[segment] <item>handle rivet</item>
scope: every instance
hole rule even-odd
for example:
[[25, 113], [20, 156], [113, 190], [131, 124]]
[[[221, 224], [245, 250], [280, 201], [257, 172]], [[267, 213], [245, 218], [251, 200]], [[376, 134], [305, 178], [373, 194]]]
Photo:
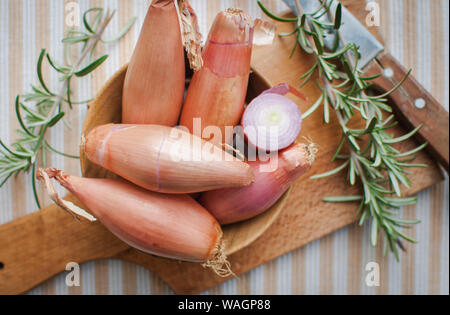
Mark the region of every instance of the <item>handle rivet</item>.
[[394, 70], [391, 68], [388, 68], [384, 69], [384, 76], [387, 78], [392, 78], [394, 75]]
[[417, 99], [416, 99], [414, 103], [416, 108], [421, 109], [425, 108], [426, 106], [426, 102], [423, 98], [419, 98]]

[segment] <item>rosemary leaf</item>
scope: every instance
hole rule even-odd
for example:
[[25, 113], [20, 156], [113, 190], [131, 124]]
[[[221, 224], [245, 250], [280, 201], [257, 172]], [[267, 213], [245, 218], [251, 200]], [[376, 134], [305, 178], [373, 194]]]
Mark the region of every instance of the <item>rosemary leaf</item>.
[[335, 16], [334, 29], [337, 30], [341, 27], [342, 13], [342, 5], [340, 2], [337, 7]]
[[272, 13], [266, 8], [265, 7], [259, 0], [258, 3], [258, 4], [265, 14], [269, 16], [271, 18], [278, 21], [283, 22], [296, 22], [299, 20], [296, 18], [283, 18], [276, 15]]
[[409, 139], [417, 133], [423, 126], [423, 124], [421, 124], [409, 133], [400, 137], [393, 139], [384, 139], [384, 143], [391, 144], [399, 143]]
[[124, 27], [117, 35], [110, 39], [104, 40], [101, 41], [104, 43], [110, 43], [115, 42], [121, 38], [127, 33], [128, 33], [131, 28], [135, 23], [137, 21], [137, 17], [135, 17], [127, 23]]
[[79, 71], [74, 73], [77, 77], [82, 77], [87, 75], [94, 71], [97, 68], [108, 58], [108, 55], [104, 55], [93, 62], [89, 65], [87, 66], [83, 69]]
[[332, 203], [343, 203], [360, 201], [362, 200], [362, 196], [336, 196], [332, 197], [329, 197], [323, 198], [324, 203], [325, 202]]
[[323, 98], [323, 93], [315, 103], [308, 111], [303, 114], [302, 119], [304, 119], [308, 117], [313, 113], [315, 112], [318, 107], [322, 104]]
[[324, 178], [329, 177], [338, 173], [345, 169], [348, 166], [350, 162], [348, 161], [346, 162], [340, 166], [328, 172], [318, 175], [316, 175], [309, 178], [311, 179], [320, 179]]

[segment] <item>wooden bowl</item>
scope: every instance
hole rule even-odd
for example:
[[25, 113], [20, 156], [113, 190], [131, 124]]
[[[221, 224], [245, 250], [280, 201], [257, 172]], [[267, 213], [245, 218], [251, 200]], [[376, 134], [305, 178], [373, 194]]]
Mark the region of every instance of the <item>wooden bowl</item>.
[[[82, 131], [83, 136], [87, 135], [91, 130], [100, 125], [111, 123], [120, 123], [122, 112], [122, 93], [124, 80], [127, 68], [127, 64], [117, 72], [106, 84], [95, 99], [91, 104]], [[289, 193], [289, 190], [274, 206], [264, 213], [252, 219], [223, 227], [224, 239], [226, 246], [226, 254], [230, 255], [248, 246], [264, 233], [279, 215], [283, 208]], [[91, 178], [114, 178], [118, 176], [97, 165], [88, 161], [82, 150], [81, 155], [81, 168], [83, 176]], [[247, 97], [250, 100], [257, 96], [262, 92], [270, 87], [268, 83], [260, 76], [256, 73], [252, 73], [248, 90]]]

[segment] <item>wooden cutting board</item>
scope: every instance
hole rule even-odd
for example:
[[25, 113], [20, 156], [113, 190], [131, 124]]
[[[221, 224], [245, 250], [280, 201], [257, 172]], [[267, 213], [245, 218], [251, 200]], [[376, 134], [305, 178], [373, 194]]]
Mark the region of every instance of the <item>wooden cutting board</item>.
[[[21, 218], [0, 227], [0, 294], [13, 294], [25, 292], [64, 270], [68, 261], [81, 263], [99, 259], [118, 258], [137, 263], [153, 271], [169, 284], [177, 294], [192, 294], [204, 291], [227, 280], [219, 277], [197, 264], [177, 262], [148, 255], [133, 249], [116, 238], [99, 223], [94, 224], [76, 221], [55, 206], [51, 206], [43, 211]], [[308, 137], [318, 144], [320, 151], [312, 171], [296, 183], [281, 215], [265, 234], [247, 248], [229, 257], [234, 272], [239, 275], [275, 258], [355, 222], [357, 206], [353, 204], [326, 204], [321, 201], [324, 196], [356, 193], [356, 188], [350, 189], [344, 175], [316, 181], [309, 180], [309, 176], [321, 173], [335, 167], [330, 161], [340, 137], [340, 129], [335, 121], [328, 125], [322, 124], [322, 117], [320, 110], [304, 122], [301, 137]], [[297, 87], [300, 82], [299, 78], [312, 64], [312, 60], [298, 50], [292, 59], [288, 58], [294, 43], [292, 38], [277, 39], [272, 47], [255, 47], [252, 64], [252, 69], [274, 85], [285, 81]], [[430, 165], [427, 169], [414, 169], [411, 178], [414, 185], [411, 189], [405, 190], [406, 194], [414, 194], [442, 180], [442, 176], [438, 167], [425, 153], [420, 153], [416, 161]], [[365, 0], [341, 1], [361, 20], [365, 20]], [[318, 90], [312, 82], [301, 90], [309, 97], [308, 104], [299, 104], [303, 111], [311, 106], [320, 94]], [[418, 144], [412, 140], [402, 145], [401, 150], [407, 150], [412, 148]], [[289, 32], [292, 27], [288, 24], [279, 24], [279, 32]], [[399, 134], [406, 132], [399, 126], [394, 132]], [[381, 39], [375, 28], [374, 35]]]

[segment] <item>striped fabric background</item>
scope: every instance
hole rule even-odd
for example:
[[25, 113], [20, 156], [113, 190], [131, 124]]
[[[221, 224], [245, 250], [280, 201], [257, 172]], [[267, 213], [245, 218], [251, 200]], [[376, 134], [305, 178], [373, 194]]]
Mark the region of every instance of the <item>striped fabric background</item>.
[[[214, 294], [449, 294], [449, 182], [447, 177], [445, 182], [419, 194], [419, 204], [402, 209], [403, 217], [422, 219], [422, 224], [407, 233], [421, 241], [417, 246], [407, 245], [408, 252], [403, 254], [399, 264], [390, 256], [384, 259], [380, 249], [369, 248], [368, 229], [352, 226], [277, 259], [205, 293]], [[0, 137], [7, 143], [14, 139], [17, 125], [13, 104], [16, 94], [28, 91], [30, 83], [36, 83], [35, 65], [41, 48], [47, 48], [54, 58], [61, 59], [62, 53], [60, 41], [65, 30], [65, 5], [72, 0], [0, 0]], [[447, 0], [377, 0], [381, 8], [381, 31], [390, 50], [403, 64], [414, 69], [414, 75], [449, 110], [449, 35], [448, 28], [449, 4]], [[33, 290], [28, 294], [172, 294], [170, 288], [150, 272], [138, 266], [117, 260], [84, 263], [81, 268], [82, 286], [77, 288], [67, 288], [62, 274]], [[133, 15], [138, 17], [137, 25], [120, 43], [101, 46], [98, 54], [109, 53], [110, 59], [91, 76], [77, 81], [73, 87], [78, 99], [88, 99], [94, 96], [106, 79], [129, 60], [147, 9], [148, 0], [78, 0], [81, 12], [90, 7], [100, 6], [117, 9], [117, 14], [107, 31], [107, 37], [114, 35]], [[0, 192], [0, 223], [4, 223], [32, 212], [36, 210], [30, 187], [30, 176], [21, 175], [16, 179], [10, 180]], [[199, 16], [202, 33], [206, 35], [208, 28], [217, 12], [228, 7], [237, 6], [244, 8], [254, 17], [262, 17], [255, 0], [191, 0]], [[85, 106], [80, 106], [71, 112], [69, 119], [73, 130], [69, 131], [61, 126], [52, 129], [49, 138], [54, 147], [76, 154], [80, 130], [87, 110]], [[366, 264], [371, 261], [378, 262], [381, 268], [381, 286], [374, 288], [367, 287], [364, 281]], [[78, 161], [53, 155], [47, 158], [49, 164], [75, 174], [80, 172]], [[282, 11], [287, 9], [280, 0], [265, 0], [271, 11]], [[58, 77], [47, 69], [43, 73], [54, 88], [58, 86]]]

